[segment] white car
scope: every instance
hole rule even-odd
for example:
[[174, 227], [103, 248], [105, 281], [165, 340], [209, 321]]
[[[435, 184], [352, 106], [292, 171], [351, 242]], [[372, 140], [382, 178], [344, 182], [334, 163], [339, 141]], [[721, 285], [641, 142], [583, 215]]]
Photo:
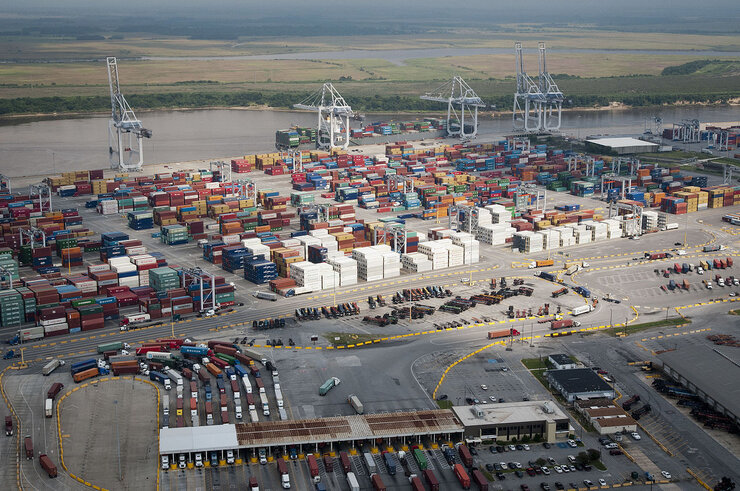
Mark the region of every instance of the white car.
[[550, 475], [551, 473], [550, 469], [546, 466], [542, 466], [541, 469], [543, 474], [546, 475]]
[[185, 469], [186, 467], [186, 458], [184, 454], [180, 454], [179, 456], [179, 460], [178, 467], [181, 469]]
[[196, 453], [194, 459], [195, 457], [195, 466], [198, 467], [202, 467], [203, 465], [202, 454], [200, 453]]
[[641, 440], [641, 436], [636, 432], [632, 432], [631, 435], [631, 437], [635, 440]]
[[661, 475], [666, 479], [670, 479], [672, 478], [671, 474], [667, 471], [661, 471]]
[[233, 450], [227, 450], [226, 454], [226, 458], [227, 464], [234, 464], [235, 460], [234, 454]]
[[682, 256], [687, 254], [687, 252], [686, 251], [681, 249], [682, 250], [677, 250], [676, 253], [678, 256]]
[[522, 445], [524, 450], [526, 451], [530, 451], [531, 449], [529, 445], [528, 444], [524, 444]]
[[567, 441], [567, 443], [571, 448], [575, 448], [577, 447], [577, 443], [573, 440], [571, 439]]
[[701, 267], [698, 267], [696, 271], [698, 275], [703, 275], [704, 271], [705, 270]]
[[167, 455], [163, 455], [161, 458], [161, 468], [164, 470], [168, 470], [169, 468], [169, 458]]
[[495, 396], [489, 396], [489, 398], [492, 402], [496, 402], [496, 400], [497, 400]]
[[563, 472], [563, 471], [560, 466], [557, 465], [553, 467], [553, 469], [554, 471], [559, 474]]
[[482, 384], [481, 383], [480, 388], [485, 391], [486, 390], [488, 390], [488, 386], [484, 384]]
[[606, 481], [603, 478], [599, 478], [601, 479], [598, 479], [599, 486], [603, 487], [607, 486], [607, 485]]
[[261, 465], [263, 465], [267, 464], [266, 450], [264, 448], [260, 448], [262, 449], [259, 449], [259, 461]]

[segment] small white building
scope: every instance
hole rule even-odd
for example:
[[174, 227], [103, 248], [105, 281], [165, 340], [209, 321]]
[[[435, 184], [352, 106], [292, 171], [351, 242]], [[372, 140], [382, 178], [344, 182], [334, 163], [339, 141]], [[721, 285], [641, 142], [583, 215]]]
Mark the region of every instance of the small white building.
[[577, 368], [577, 363], [572, 359], [568, 356], [564, 354], [552, 354], [548, 356], [548, 361], [552, 364], [554, 368], [559, 370], [564, 369], [573, 369]]

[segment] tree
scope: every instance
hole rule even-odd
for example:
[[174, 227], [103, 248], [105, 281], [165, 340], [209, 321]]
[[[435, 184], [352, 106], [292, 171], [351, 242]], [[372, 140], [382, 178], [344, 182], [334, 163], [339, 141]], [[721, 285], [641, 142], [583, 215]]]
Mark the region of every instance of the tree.
[[585, 452], [581, 452], [580, 451], [576, 457], [576, 461], [580, 464], [584, 465], [589, 463], [590, 462], [589, 455]]
[[588, 449], [587, 453], [588, 453], [589, 462], [590, 461], [594, 461], [599, 459], [601, 455], [601, 451], [594, 449]]

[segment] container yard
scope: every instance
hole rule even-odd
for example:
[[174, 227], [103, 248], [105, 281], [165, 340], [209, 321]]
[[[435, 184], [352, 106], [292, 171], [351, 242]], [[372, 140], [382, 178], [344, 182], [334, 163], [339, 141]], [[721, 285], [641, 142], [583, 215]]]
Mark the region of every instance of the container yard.
[[[732, 302], [737, 291], [732, 217], [740, 189], [701, 176], [641, 165], [629, 186], [617, 170], [618, 158], [576, 154], [514, 138], [488, 143], [397, 142], [343, 150], [247, 155], [212, 169], [175, 167], [144, 174], [93, 170], [52, 176], [44, 183], [54, 206], [24, 189], [3, 195], [0, 258], [5, 289], [0, 292], [0, 325], [4, 330], [3, 359], [29, 368], [7, 375], [4, 384], [15, 409], [23, 407], [21, 373], [33, 373], [38, 397], [18, 413], [22, 423], [33, 413], [82, 435], [87, 430], [68, 405], [79, 398], [118, 413], [146, 404], [145, 425], [161, 435], [158, 451], [149, 434], [126, 426], [141, 452], [127, 456], [125, 466], [142, 466], [141, 480], [160, 478], [167, 489], [178, 487], [202, 468], [201, 479], [272, 488], [377, 489], [486, 489], [500, 479], [493, 465], [501, 460], [454, 419], [447, 434], [411, 439], [401, 422], [378, 439], [331, 437], [290, 444], [278, 439], [280, 424], [317, 425], [366, 425], [387, 416], [448, 418], [441, 401], [478, 406], [551, 399], [550, 393], [520, 369], [521, 359], [544, 354], [557, 342], [578, 349], [575, 340], [610, 339], [600, 331], [630, 324], [637, 315], [653, 320], [710, 299]], [[114, 488], [115, 468], [97, 471], [81, 464], [79, 443], [64, 440], [64, 463], [49, 442], [59, 438], [52, 427], [28, 433], [34, 464], [42, 476], [66, 482], [72, 471], [103, 487]], [[219, 437], [216, 447], [170, 448], [172, 430], [200, 442]], [[603, 459], [614, 475], [632, 475], [627, 459], [610, 454]], [[701, 406], [702, 421], [722, 421], [716, 429], [733, 428], [718, 410]], [[537, 455], [565, 461], [568, 454], [532, 443]], [[240, 432], [272, 434], [245, 444]], [[578, 477], [596, 482], [601, 474], [583, 470]], [[652, 456], [658, 447], [643, 440], [641, 450]], [[672, 473], [692, 479], [671, 461]], [[624, 334], [639, 341], [651, 333]], [[26, 425], [14, 433], [25, 441]], [[88, 431], [103, 430], [96, 419]], [[510, 468], [504, 478], [520, 480]], [[368, 370], [378, 382], [366, 384]], [[244, 467], [244, 477], [228, 470]], [[459, 348], [443, 344], [454, 337]], [[480, 348], [490, 352], [466, 358]], [[648, 411], [639, 421], [656, 417]]]

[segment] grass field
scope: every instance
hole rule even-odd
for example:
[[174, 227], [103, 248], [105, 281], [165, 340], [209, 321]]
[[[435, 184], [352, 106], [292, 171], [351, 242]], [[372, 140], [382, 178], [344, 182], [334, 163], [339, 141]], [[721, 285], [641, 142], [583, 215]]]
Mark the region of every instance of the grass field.
[[649, 322], [629, 325], [625, 327], [617, 327], [603, 330], [608, 334], [612, 336], [616, 336], [620, 334], [631, 334], [658, 327], [671, 327], [673, 328], [690, 324], [691, 320], [687, 318], [678, 317], [678, 318], [663, 319], [663, 320]]
[[[462, 75], [485, 101], [507, 108], [515, 83], [513, 40], [521, 40], [529, 50], [525, 54], [525, 69], [535, 75], [537, 71], [536, 41], [543, 40], [553, 49], [633, 49], [650, 50], [638, 54], [581, 52], [576, 54], [551, 51], [548, 55], [548, 72], [569, 76], [558, 78], [558, 85], [575, 106], [584, 107], [620, 102], [630, 105], [647, 105], [676, 102], [681, 100], [711, 102], [740, 99], [740, 73], [734, 65], [711, 64], [692, 74], [660, 76], [664, 68], [707, 59], [707, 54], [663, 54], [659, 50], [740, 50], [740, 36], [698, 35], [656, 33], [637, 36], [633, 33], [571, 29], [534, 29], [527, 26], [504, 26], [513, 32], [470, 31], [441, 35], [277, 38], [273, 37], [245, 37], [235, 41], [207, 41], [163, 36], [133, 37], [121, 40], [89, 41], [25, 37], [21, 38], [0, 38], [0, 60], [10, 61], [0, 64], [0, 99], [108, 96], [108, 83], [104, 60], [107, 55], [118, 55], [122, 88], [126, 95], [203, 94], [222, 94], [255, 91], [271, 94], [305, 94], [317, 90], [324, 81], [334, 81], [345, 97], [405, 96], [415, 98], [458, 75]], [[301, 60], [181, 59], [176, 57], [207, 57], [351, 49], [450, 48], [512, 48], [511, 54], [418, 58], [406, 59], [402, 65], [381, 58]], [[392, 109], [387, 101], [375, 110], [414, 109], [407, 102]], [[144, 56], [175, 57], [164, 60], [142, 60]], [[738, 60], [732, 57], [711, 56], [713, 60]], [[14, 106], [7, 114], [19, 110]]]

